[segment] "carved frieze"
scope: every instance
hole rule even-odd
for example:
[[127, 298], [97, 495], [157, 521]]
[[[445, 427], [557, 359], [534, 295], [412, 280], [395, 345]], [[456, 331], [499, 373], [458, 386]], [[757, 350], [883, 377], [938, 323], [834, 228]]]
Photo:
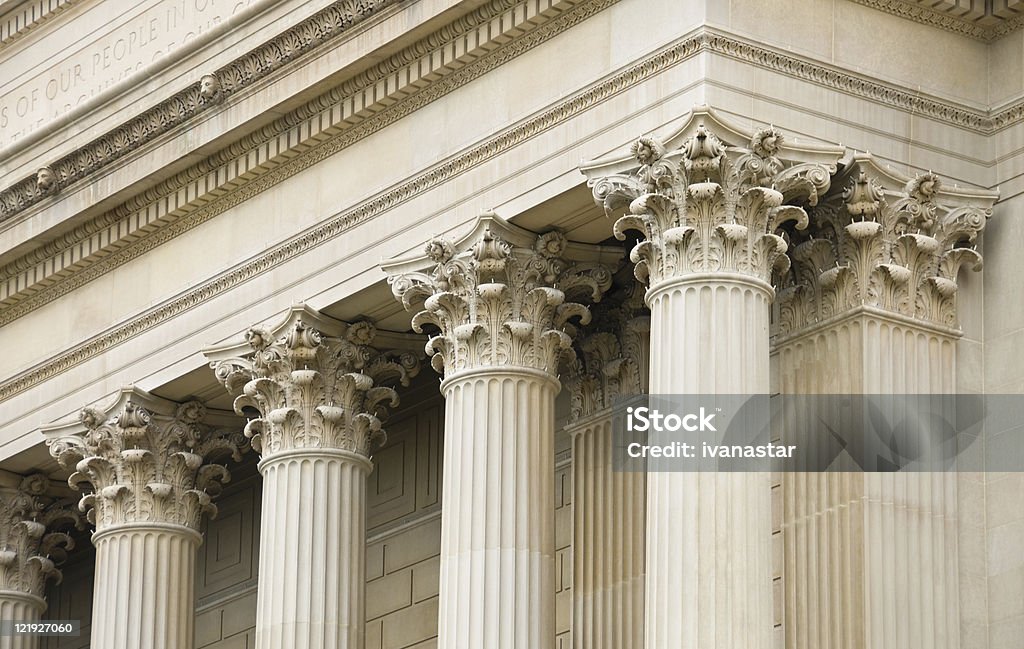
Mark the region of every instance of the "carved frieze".
[[295, 309], [287, 325], [278, 335], [265, 326], [250, 327], [246, 336], [249, 352], [243, 356], [219, 358], [213, 353], [211, 364], [219, 381], [235, 396], [235, 411], [249, 418], [244, 431], [255, 449], [265, 458], [293, 449], [322, 448], [343, 450], [367, 456], [387, 438], [382, 425], [390, 409], [396, 408], [400, 400], [394, 386], [407, 386], [420, 370], [420, 356], [406, 349], [380, 350], [376, 348], [377, 329], [369, 322], [347, 324], [330, 320], [308, 309]]
[[49, 479], [40, 473], [24, 477], [17, 487], [0, 487], [0, 591], [14, 591], [42, 598], [48, 580], [60, 581], [61, 575], [58, 565], [66, 559], [67, 552], [74, 548], [74, 541], [68, 532], [74, 528], [82, 529], [84, 525], [80, 515], [71, 502], [50, 495]]
[[538, 235], [510, 224], [490, 213], [481, 216], [471, 234], [457, 242], [435, 237], [426, 244], [424, 257], [389, 262], [383, 265], [394, 294], [407, 310], [415, 312], [412, 322], [414, 331], [436, 330], [425, 347], [435, 370], [447, 376], [462, 370], [491, 366], [512, 366], [529, 368], [557, 375], [559, 358], [570, 346], [576, 328], [573, 322], [584, 324], [590, 321], [590, 312], [582, 302], [598, 302], [610, 285], [618, 251], [570, 243], [562, 232], [552, 231]]
[[68, 431], [47, 440], [50, 452], [64, 467], [73, 470], [68, 482], [75, 489], [92, 488], [81, 498], [80, 507], [99, 531], [112, 526], [134, 523], [174, 524], [198, 530], [203, 516], [217, 514], [212, 499], [230, 477], [224, 461], [239, 461], [249, 445], [241, 433], [204, 424], [206, 409], [198, 400], [176, 405], [127, 388], [115, 408], [105, 411], [91, 406], [81, 410], [79, 432]]
[[716, 272], [745, 274], [770, 283], [773, 272], [785, 272], [788, 264], [786, 240], [777, 232], [786, 221], [793, 221], [797, 229], [807, 226], [807, 215], [801, 205], [814, 205], [829, 186], [833, 166], [814, 162], [792, 163], [782, 157], [783, 136], [775, 127], [758, 130], [743, 147], [728, 145], [700, 121], [679, 146], [670, 150], [655, 137], [640, 137], [631, 148], [637, 166], [626, 172], [591, 178], [594, 198], [611, 215], [618, 217], [613, 228], [616, 238], [625, 239], [629, 231], [638, 231], [642, 237], [631, 253], [638, 279], [652, 286], [692, 274]]
[[957, 326], [956, 299], [960, 269], [981, 270], [982, 256], [977, 250], [977, 239], [991, 214], [992, 196], [967, 197], [946, 191], [938, 175], [928, 172], [907, 180], [902, 186], [889, 174], [878, 169], [869, 156], [858, 156], [838, 188], [811, 210], [811, 225], [803, 232], [794, 234], [792, 254], [793, 266], [779, 294], [778, 334], [787, 334], [861, 306], [873, 307], [946, 327]]

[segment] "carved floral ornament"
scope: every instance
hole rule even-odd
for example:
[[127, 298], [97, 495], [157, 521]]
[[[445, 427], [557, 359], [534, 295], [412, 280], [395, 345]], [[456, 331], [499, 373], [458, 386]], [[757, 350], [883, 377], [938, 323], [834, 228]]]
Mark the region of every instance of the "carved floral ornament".
[[557, 375], [559, 359], [570, 346], [578, 324], [590, 322], [589, 308], [577, 301], [598, 302], [612, 283], [612, 271], [621, 251], [570, 243], [562, 232], [552, 231], [538, 235], [510, 224], [490, 213], [481, 216], [472, 234], [456, 243], [443, 238], [430, 239], [425, 248], [425, 257], [393, 261], [383, 265], [394, 295], [407, 310], [415, 312], [411, 324], [417, 333], [429, 328], [436, 331], [425, 345], [433, 368], [446, 376], [464, 370], [498, 366], [525, 367]]
[[82, 496], [79, 505], [99, 531], [111, 526], [129, 523], [178, 524], [198, 531], [203, 515], [216, 516], [216, 507], [211, 500], [230, 478], [226, 466], [212, 463], [231, 459], [238, 462], [249, 446], [241, 433], [218, 430], [202, 423], [206, 413], [205, 407], [197, 400], [180, 404], [168, 412], [152, 411], [144, 399], [132, 396], [111, 414], [94, 407], [85, 408], [79, 416], [84, 431], [47, 440], [51, 455], [63, 466], [74, 470], [67, 483], [77, 490], [88, 484], [93, 491]]
[[[999, 194], [977, 190], [950, 190], [931, 172], [907, 179], [881, 170], [869, 154], [846, 155], [842, 169], [827, 160], [828, 147], [805, 146], [794, 149], [775, 127], [762, 128], [750, 136], [746, 148], [726, 145], [705, 122], [739, 140], [739, 131], [724, 125], [709, 108], [696, 108], [690, 125], [672, 139], [679, 146], [667, 146], [655, 137], [640, 137], [631, 147], [632, 162], [600, 160], [584, 165], [596, 201], [617, 218], [613, 230], [623, 240], [629, 230], [642, 235], [631, 254], [638, 278], [652, 285], [691, 274], [709, 272], [744, 273], [780, 287], [776, 333], [787, 334], [863, 305], [948, 327], [956, 326], [957, 277], [962, 266], [980, 270], [981, 262], [975, 243]], [[835, 150], [832, 159], [838, 162], [842, 149]]]
[[17, 488], [0, 488], [0, 590], [20, 592], [42, 598], [48, 580], [60, 581], [61, 573], [57, 566], [67, 558], [67, 552], [74, 548], [74, 541], [68, 533], [73, 528], [84, 529], [84, 522], [72, 503], [48, 495], [49, 481], [43, 474], [34, 474], [24, 478]]
[[938, 176], [929, 172], [908, 180], [902, 187], [886, 190], [882, 182], [892, 187], [896, 184], [866, 156], [859, 156], [835, 191], [811, 210], [811, 225], [793, 241], [793, 268], [782, 283], [779, 298], [778, 332], [784, 335], [864, 305], [948, 327], [956, 327], [957, 278], [962, 267], [980, 271], [983, 259], [976, 249], [976, 239], [985, 227], [995, 195], [965, 198], [946, 192]]
[[594, 308], [593, 324], [583, 329], [574, 343], [575, 354], [567, 354], [564, 384], [570, 396], [570, 423], [612, 407], [617, 398], [645, 393], [647, 389], [647, 362], [649, 350], [650, 313], [644, 301], [644, 290], [631, 278], [626, 286], [614, 291]]
[[728, 146], [703, 123], [698, 123], [694, 132], [672, 151], [655, 137], [640, 137], [630, 148], [638, 166], [629, 171], [591, 178], [594, 198], [611, 215], [618, 215], [613, 232], [618, 239], [625, 239], [628, 231], [637, 231], [644, 237], [630, 252], [637, 278], [651, 286], [694, 273], [719, 272], [742, 273], [770, 283], [773, 272], [783, 273], [788, 269], [787, 242], [779, 232], [781, 225], [791, 221], [798, 230], [807, 226], [807, 215], [802, 205], [813, 206], [829, 188], [834, 165], [813, 162], [793, 163], [781, 158], [784, 137], [775, 127], [762, 128], [751, 137], [746, 148]]
[[258, 412], [258, 417], [249, 419], [244, 432], [264, 458], [289, 450], [307, 448], [332, 448], [367, 456], [387, 438], [381, 424], [390, 410], [398, 406], [398, 396], [393, 385], [407, 386], [420, 370], [420, 357], [408, 351], [381, 351], [372, 346], [379, 333], [369, 321], [348, 325], [341, 323], [338, 337], [324, 334], [307, 319], [298, 316], [278, 338], [265, 326], [249, 328], [246, 337], [251, 352], [247, 355], [210, 362], [219, 381], [236, 397], [234, 406], [237, 413], [248, 416]]

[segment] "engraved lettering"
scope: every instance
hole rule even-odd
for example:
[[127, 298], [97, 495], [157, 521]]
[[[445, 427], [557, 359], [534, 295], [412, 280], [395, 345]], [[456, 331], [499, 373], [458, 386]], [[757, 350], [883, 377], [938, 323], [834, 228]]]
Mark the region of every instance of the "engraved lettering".
[[253, 0], [165, 0], [109, 31], [98, 40], [89, 43], [75, 44], [68, 48], [69, 54], [18, 86], [5, 86], [0, 82], [0, 125], [5, 129], [0, 136], [0, 146], [5, 146], [61, 116], [220, 24], [228, 17], [250, 5]]

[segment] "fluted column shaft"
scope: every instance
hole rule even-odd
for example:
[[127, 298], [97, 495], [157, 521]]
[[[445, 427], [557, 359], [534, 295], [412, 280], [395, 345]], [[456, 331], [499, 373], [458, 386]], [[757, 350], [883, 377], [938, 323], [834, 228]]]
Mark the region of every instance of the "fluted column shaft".
[[367, 321], [349, 324], [327, 318], [307, 307], [297, 306], [277, 330], [258, 325], [246, 332], [246, 343], [208, 351], [218, 379], [236, 396], [235, 409], [239, 414], [257, 412], [260, 417], [248, 421], [244, 431], [262, 457], [258, 468], [264, 479], [256, 623], [256, 649], [363, 649], [365, 632], [366, 479], [372, 468], [370, 453], [386, 439], [381, 420], [399, 399], [391, 384], [407, 385], [420, 369], [416, 356], [398, 351], [381, 351], [370, 344], [379, 339], [377, 329]]
[[261, 586], [258, 592], [256, 646], [276, 649], [323, 649], [362, 648], [364, 643], [365, 599], [365, 500], [366, 478], [373, 466], [365, 456], [344, 451], [327, 449], [299, 449], [278, 454], [261, 461], [260, 471], [263, 476], [261, 539], [259, 567]]
[[554, 400], [560, 384], [549, 374], [535, 369], [511, 367], [473, 369], [449, 376], [441, 386], [446, 399], [438, 648], [452, 649], [475, 647], [494, 649], [551, 649], [555, 639], [554, 594], [553, 440], [554, 428]]
[[[894, 647], [949, 649], [960, 646], [957, 550], [957, 474], [949, 472], [787, 473], [783, 475], [783, 516], [786, 649], [880, 649]], [[955, 338], [922, 324], [891, 320], [881, 315], [855, 314], [832, 325], [816, 328], [783, 342], [779, 347], [781, 390], [786, 393], [887, 394], [951, 394], [955, 387]]]
[[114, 649], [182, 649], [194, 646], [194, 590], [196, 551], [201, 541], [199, 533], [185, 526], [166, 524], [133, 523], [109, 528], [95, 534], [93, 539], [96, 550], [91, 641], [90, 646]]
[[607, 412], [571, 427], [573, 456], [573, 646], [577, 649], [612, 649], [643, 646], [644, 630], [644, 582], [646, 477], [644, 473], [614, 471], [612, 465], [612, 411]]
[[[646, 646], [650, 649], [769, 649], [772, 639], [770, 551], [770, 476], [766, 473], [682, 473], [656, 472], [647, 475], [647, 529]], [[722, 273], [663, 282], [649, 290], [647, 298], [652, 313], [650, 394], [766, 394], [769, 388], [768, 319], [772, 290], [767, 284], [749, 276]]]
[[96, 549], [91, 647], [107, 649], [191, 649], [194, 645], [194, 588], [196, 553], [202, 539], [199, 530], [204, 517], [217, 515], [212, 499], [230, 477], [224, 465], [207, 463], [212, 458], [240, 460], [243, 447], [239, 434], [205, 425], [206, 408], [196, 400], [180, 404], [163, 400], [131, 387], [123, 389], [115, 406], [106, 412], [90, 407], [82, 411], [79, 424], [60, 428], [60, 435], [49, 439], [50, 452], [63, 466], [75, 469], [68, 481], [72, 487], [91, 486], [78, 505], [97, 527], [92, 539]]
[[[31, 623], [39, 621], [47, 606], [43, 599], [30, 594], [14, 591], [0, 591], [0, 620], [7, 620], [19, 622]], [[0, 649], [37, 649], [39, 645], [39, 636], [30, 634], [0, 636]]]

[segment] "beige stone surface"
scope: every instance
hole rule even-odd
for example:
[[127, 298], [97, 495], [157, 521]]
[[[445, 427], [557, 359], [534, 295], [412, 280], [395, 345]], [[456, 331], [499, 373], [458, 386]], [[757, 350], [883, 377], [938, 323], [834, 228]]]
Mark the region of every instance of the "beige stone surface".
[[[1024, 323], [1019, 242], [1024, 236], [1024, 70], [1018, 2], [894, 0], [670, 0], [412, 1], [389, 5], [350, 31], [299, 56], [277, 51], [274, 72], [228, 95], [199, 95], [202, 75], [217, 72], [334, 2], [149, 0], [129, 6], [78, 0], [11, 32], [10, 16], [42, 1], [0, 4], [0, 470], [23, 475], [42, 469], [58, 484], [68, 477], [46, 453], [41, 428], [75, 421], [83, 406], [104, 405], [127, 383], [180, 402], [195, 397], [227, 412], [232, 406], [200, 350], [235, 338], [255, 323], [275, 322], [298, 301], [348, 323], [368, 318], [384, 329], [408, 331], [410, 318], [390, 296], [380, 261], [419, 253], [434, 236], [462, 237], [488, 208], [537, 233], [560, 226], [572, 241], [609, 242], [615, 221], [593, 205], [579, 163], [602, 158], [614, 174], [626, 170], [628, 145], [641, 135], [677, 136], [695, 105], [711, 105], [729, 144], [746, 148], [750, 134], [772, 124], [794, 148], [831, 147], [841, 164], [830, 175], [834, 186], [869, 160], [894, 201], [907, 179], [932, 171], [960, 204], [988, 204], [1001, 192], [979, 244], [985, 271], [960, 274], [956, 289], [955, 347], [920, 355], [948, 369], [941, 390], [1024, 394]], [[364, 497], [353, 492], [346, 503], [365, 507], [365, 628], [367, 649], [437, 648], [438, 620], [446, 614], [443, 559], [454, 554], [441, 529], [463, 500], [444, 511], [444, 479], [456, 473], [488, 495], [498, 468], [493, 457], [444, 467], [445, 443], [456, 433], [435, 379], [420, 377], [387, 425], [390, 441], [375, 453]], [[946, 618], [960, 649], [1016, 649], [1024, 632], [1024, 485], [1015, 474], [961, 475], [949, 481], [957, 525], [935, 537], [955, 549], [956, 604]], [[247, 464], [240, 483], [219, 497], [220, 517], [204, 523], [195, 561], [195, 645], [202, 649], [252, 649], [256, 642], [262, 477]], [[569, 437], [544, 427], [543, 471], [533, 468], [544, 496], [543, 511], [516, 520], [545, 537], [538, 548], [544, 585], [535, 598], [545, 636], [529, 648], [620, 647], [586, 640], [574, 612], [574, 565], [598, 565], [574, 527], [576, 498]], [[766, 576], [743, 587], [714, 584], [723, 597], [749, 591], [752, 615], [765, 615], [753, 645], [784, 647], [787, 636], [820, 626], [794, 619], [787, 568], [786, 480], [753, 487], [765, 529], [738, 543], [702, 544], [698, 556], [756, 555]], [[662, 355], [716, 349], [772, 391], [836, 369], [820, 357], [805, 358], [796, 370], [762, 346], [727, 346], [727, 321], [695, 308], [665, 309], [654, 349]], [[59, 584], [48, 586], [49, 618], [100, 618], [108, 612], [92, 611], [93, 557], [84, 535]], [[145, 111], [163, 105], [165, 119], [182, 113], [168, 100], [182, 91], [203, 110], [149, 140], [117, 129]], [[565, 388], [543, 417], [564, 424], [571, 408]], [[702, 346], [666, 347], [669, 334], [685, 324]], [[145, 47], [139, 27], [180, 16]], [[87, 637], [44, 639], [42, 649], [87, 647]], [[35, 183], [37, 170], [70, 155], [52, 183]], [[921, 592], [896, 586], [908, 610], [920, 612]], [[770, 327], [762, 303], [742, 338]], [[662, 514], [673, 520], [679, 485], [668, 485]], [[659, 548], [675, 548], [687, 530], [663, 535]], [[76, 111], [67, 99], [84, 87], [88, 96]], [[868, 528], [872, 553], [887, 538]], [[479, 588], [501, 590], [484, 569]], [[655, 598], [687, 581], [671, 578]], [[690, 567], [707, 577], [707, 563], [695, 560]], [[505, 545], [475, 544], [501, 555]], [[919, 558], [921, 580], [934, 572]]]

